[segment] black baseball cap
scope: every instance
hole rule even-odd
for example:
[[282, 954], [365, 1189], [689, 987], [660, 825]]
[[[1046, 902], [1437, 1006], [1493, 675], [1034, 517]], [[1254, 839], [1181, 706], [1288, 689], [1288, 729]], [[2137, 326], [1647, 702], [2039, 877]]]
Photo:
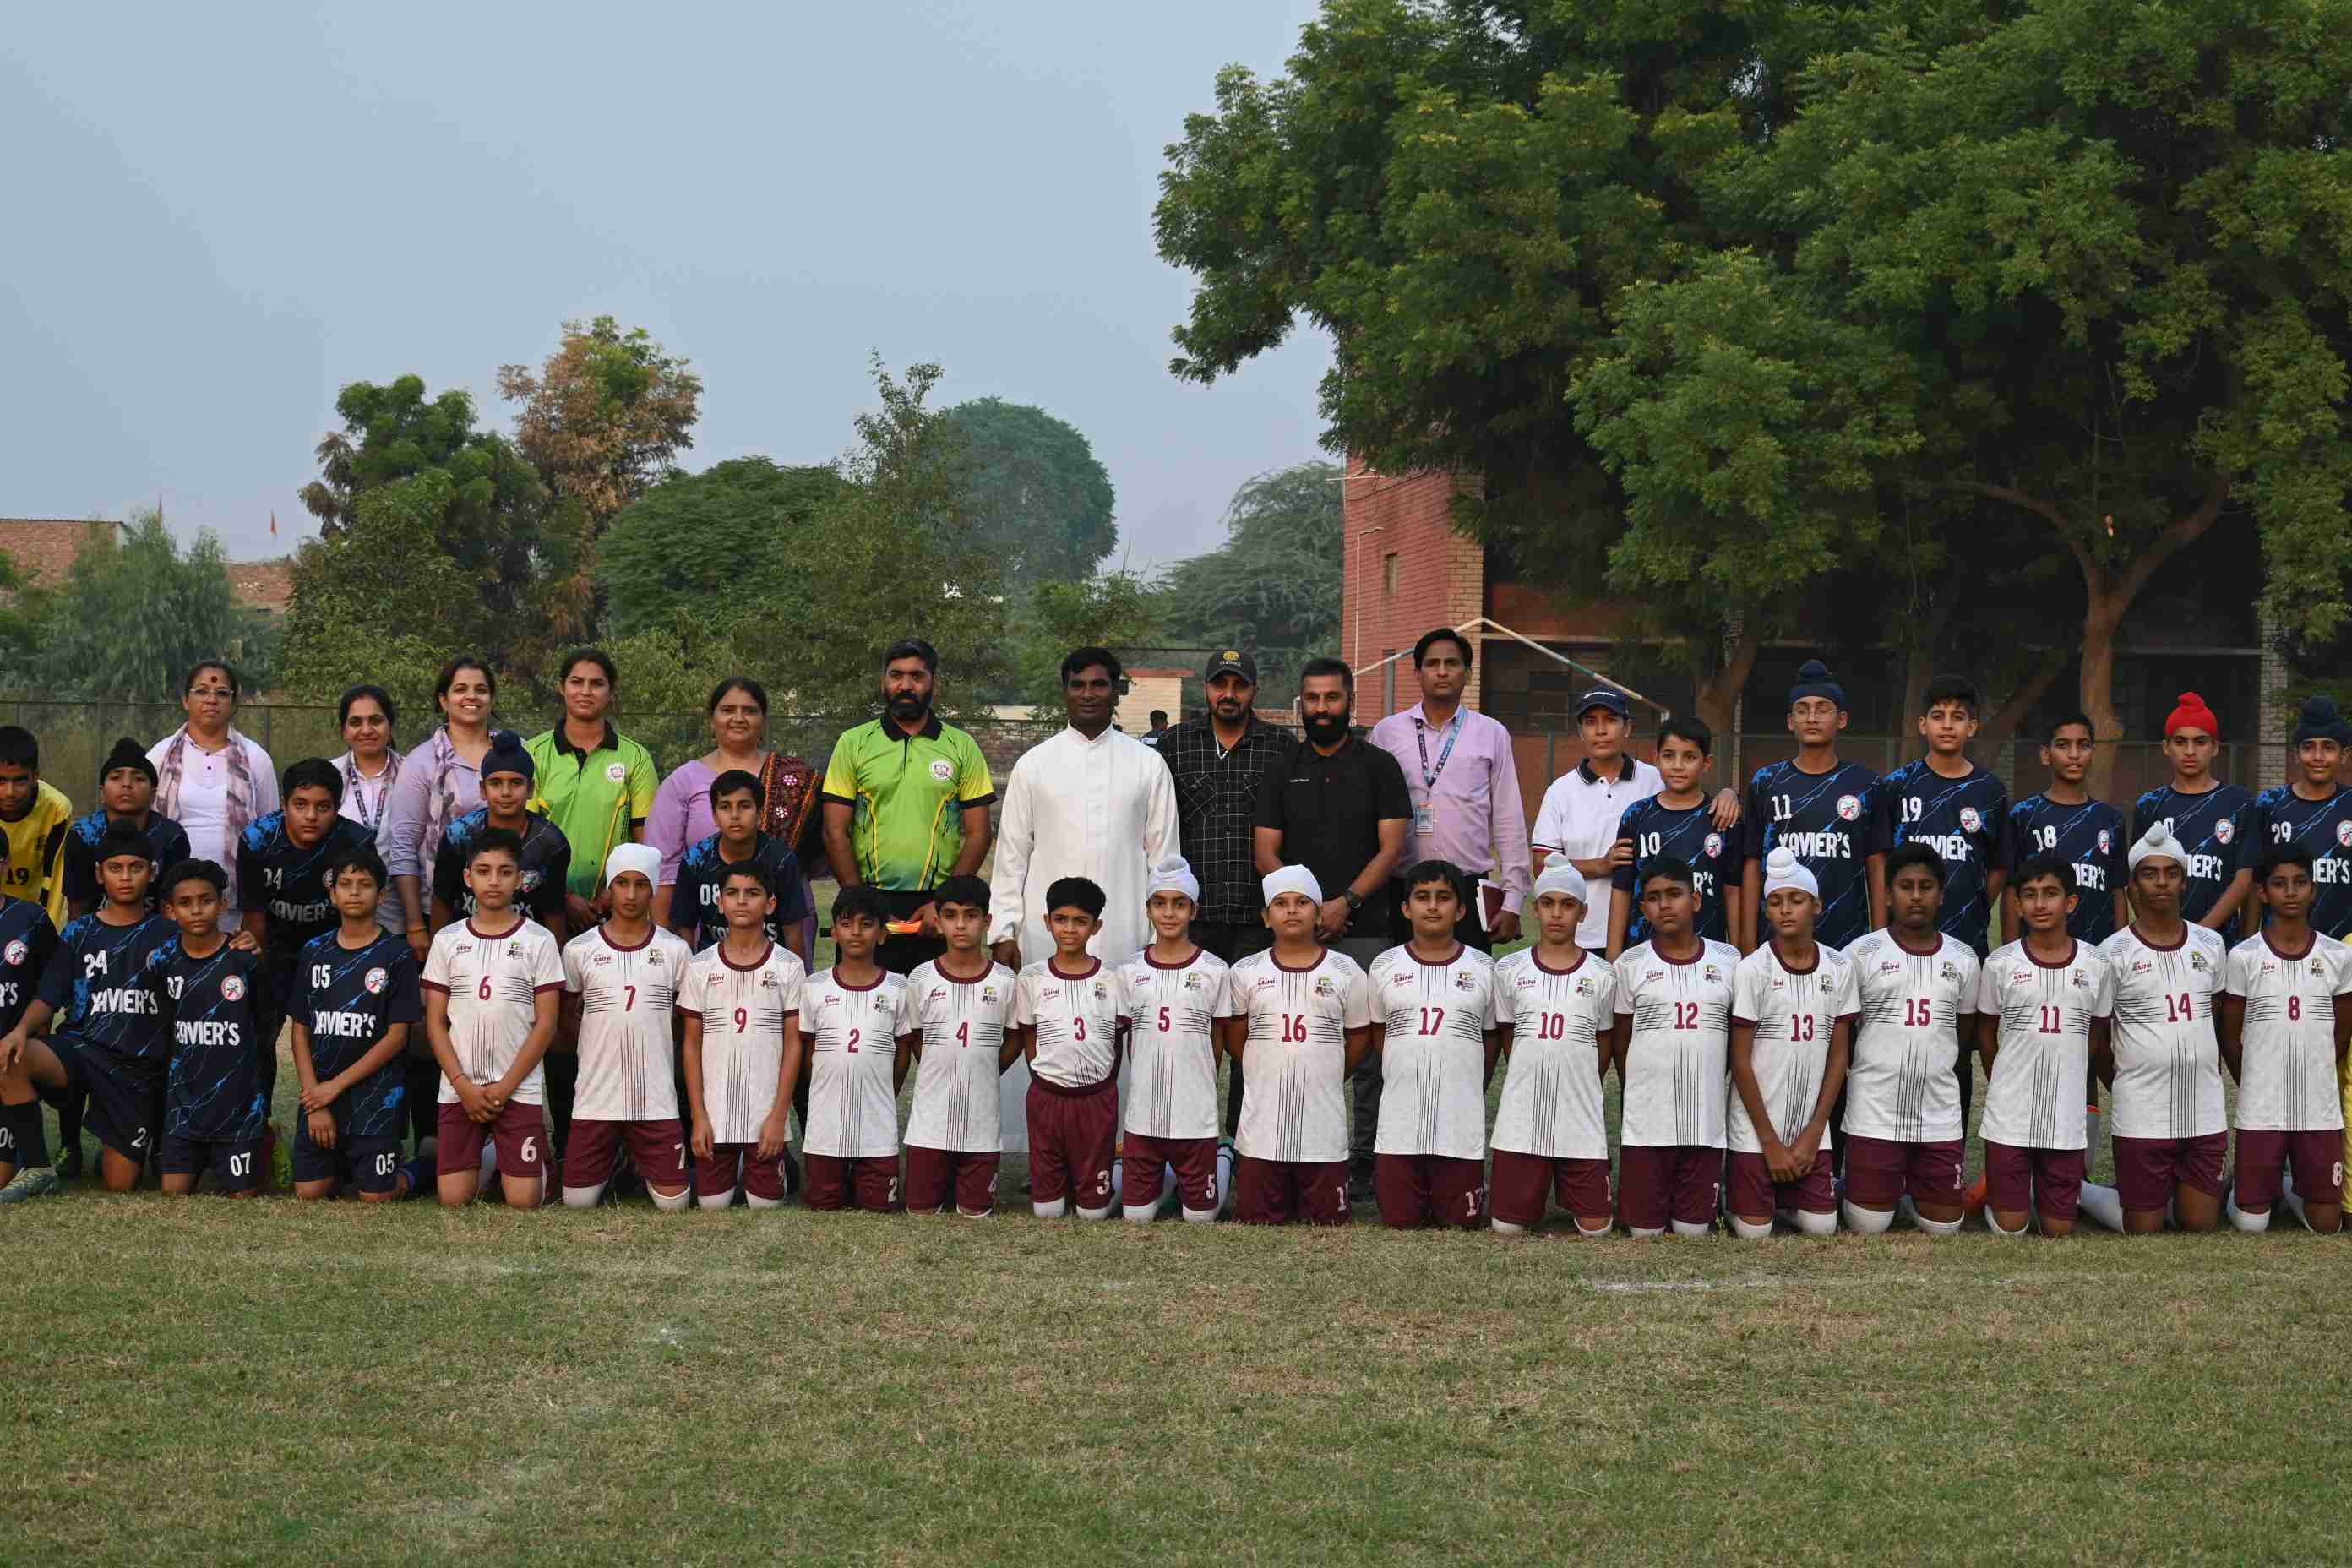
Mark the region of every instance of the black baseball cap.
[[1254, 659], [1248, 653], [1227, 647], [1213, 655], [1205, 668], [1202, 678], [1204, 685], [1227, 673], [1236, 674], [1254, 686], [1258, 683], [1258, 670]]
[[1611, 689], [1600, 688], [1587, 691], [1580, 700], [1577, 710], [1577, 717], [1580, 721], [1584, 714], [1596, 708], [1604, 710], [1622, 719], [1630, 720], [1630, 706], [1622, 695]]

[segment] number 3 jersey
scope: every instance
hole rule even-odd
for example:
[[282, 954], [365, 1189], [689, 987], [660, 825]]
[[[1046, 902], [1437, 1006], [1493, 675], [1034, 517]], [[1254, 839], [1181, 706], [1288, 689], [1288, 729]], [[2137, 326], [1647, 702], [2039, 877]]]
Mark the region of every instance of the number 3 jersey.
[[[423, 1018], [417, 962], [404, 939], [383, 935], [356, 950], [342, 947], [338, 931], [329, 931], [310, 942], [298, 957], [289, 1015], [310, 1031], [312, 1068], [320, 1083], [332, 1079], [366, 1056], [396, 1023], [407, 1025], [413, 1040]], [[341, 1137], [352, 1140], [396, 1137], [405, 1129], [404, 1081], [398, 1057], [337, 1099]]]
[[2128, 926], [2101, 945], [2114, 973], [2112, 1045], [2114, 1058], [2112, 1124], [2116, 1136], [2179, 1141], [2224, 1131], [2228, 1126], [2213, 1011], [2227, 956], [2224, 939], [2211, 929], [2189, 924], [2179, 943], [2168, 949], [2151, 946]]
[[1926, 1142], [1962, 1139], [1964, 1131], [1958, 1077], [1963, 1052], [1963, 1029], [1974, 1026], [1982, 963], [1964, 942], [1947, 932], [1935, 933], [1933, 949], [1924, 953], [1908, 949], [1890, 930], [1879, 930], [1848, 948], [1861, 1016], [1852, 1044], [1842, 1131], [1848, 1134], [1895, 1142]]
[[[448, 1034], [460, 1068], [477, 1085], [491, 1085], [509, 1071], [534, 1028], [537, 994], [564, 986], [563, 960], [552, 935], [545, 927], [523, 919], [501, 936], [487, 936], [467, 919], [444, 928], [434, 936], [422, 977], [422, 987], [446, 994]], [[536, 1063], [516, 1088], [511, 1099], [517, 1103], [540, 1105], [544, 1100], [544, 1067]], [[441, 1103], [457, 1102], [456, 1089], [445, 1073], [437, 1096]]]
[[1145, 951], [1119, 967], [1127, 1001], [1130, 1068], [1123, 1112], [1124, 1131], [1160, 1139], [1215, 1138], [1218, 1129], [1216, 1049], [1213, 1031], [1217, 1020], [1234, 1016], [1228, 990], [1229, 965], [1203, 950], [1181, 965], [1162, 964]]
[[801, 987], [801, 1029], [812, 1061], [808, 1124], [803, 1130], [803, 1152], [835, 1158], [895, 1157], [898, 1151], [897, 1037], [914, 1029], [908, 979], [885, 971], [866, 985], [854, 985], [842, 981], [834, 968], [809, 977]]
[[937, 959], [917, 966], [908, 978], [909, 1019], [901, 1026], [904, 1035], [920, 1034], [922, 1044], [905, 1141], [909, 1146], [950, 1152], [994, 1153], [1002, 1150], [1001, 1060], [1005, 1038], [1014, 1021], [1016, 974], [1004, 965], [990, 963], [973, 979], [952, 974]]
[[1486, 1151], [1485, 1039], [1503, 1020], [1495, 960], [1459, 943], [1453, 957], [1440, 963], [1422, 960], [1408, 946], [1391, 949], [1376, 958], [1369, 973], [1374, 1022], [1384, 1026], [1375, 1153], [1483, 1160]]
[[[1772, 1131], [1784, 1143], [1791, 1142], [1811, 1118], [1819, 1100], [1835, 1025], [1857, 1014], [1853, 963], [1836, 950], [1817, 944], [1812, 965], [1801, 971], [1788, 967], [1769, 941], [1738, 962], [1730, 1012], [1733, 1022], [1752, 1025], [1750, 1064]], [[1742, 1152], [1762, 1153], [1761, 1137], [1741, 1097], [1727, 1089], [1728, 1146]], [[1831, 1149], [1833, 1136], [1825, 1122], [1821, 1149]]]
[[1118, 1031], [1126, 1011], [1125, 988], [1118, 973], [1094, 958], [1090, 971], [1075, 977], [1058, 973], [1050, 958], [1026, 965], [1018, 976], [1014, 1024], [1034, 1030], [1030, 1068], [1035, 1076], [1064, 1089], [1085, 1089], [1108, 1081], [1118, 1068]]
[[1370, 1027], [1374, 1016], [1368, 976], [1346, 954], [1327, 950], [1316, 963], [1300, 969], [1286, 968], [1268, 950], [1250, 955], [1232, 966], [1228, 983], [1234, 1016], [1247, 1021], [1243, 1059], [1244, 1099], [1235, 1139], [1236, 1154], [1255, 1160], [1329, 1164], [1349, 1158], [1345, 1079], [1347, 1031]]
[[652, 928], [644, 941], [626, 946], [616, 943], [602, 925], [572, 939], [562, 951], [565, 988], [579, 1000], [578, 1074], [573, 1116], [576, 1121], [654, 1122], [677, 1120], [673, 1024], [677, 998], [692, 955], [686, 942], [673, 932]]
[[1607, 1160], [1609, 1152], [1602, 1091], [1601, 1036], [1615, 1026], [1618, 971], [1597, 956], [1586, 953], [1569, 970], [1549, 970], [1531, 947], [1512, 954], [1496, 964], [1502, 1021], [1512, 1028], [1509, 1061], [1492, 1132], [1494, 1149], [1552, 1159]]
[[1647, 942], [1624, 952], [1617, 962], [1616, 1012], [1632, 1019], [1625, 1056], [1621, 1143], [1641, 1146], [1723, 1146], [1725, 1142], [1727, 1033], [1739, 952], [1728, 944], [1709, 941], [1687, 961], [1670, 960]]
[[[726, 957], [723, 940], [690, 958], [674, 1004], [681, 1015], [700, 1020], [701, 1100], [714, 1144], [757, 1144], [761, 1125], [778, 1104], [785, 1020], [807, 1003], [804, 965], [787, 949], [771, 941], [759, 962], [739, 967]], [[809, 1020], [803, 1012], [802, 1036], [808, 1038]], [[811, 1121], [817, 1109], [812, 1093]]]
[[2093, 1020], [2111, 1016], [2114, 972], [2102, 950], [2075, 940], [2064, 963], [2044, 963], [2020, 941], [1995, 951], [1982, 965], [1975, 1010], [1999, 1017], [1997, 1049], [1979, 1128], [1982, 1139], [2018, 1148], [2072, 1150], [2084, 1148], [2090, 1037]]
[[2251, 938], [2230, 951], [2224, 970], [2224, 990], [2244, 1004], [2235, 1124], [2241, 1131], [2315, 1131], [2338, 1130], [2344, 1125], [2334, 1042], [2336, 997], [2352, 991], [2352, 947], [2315, 931], [2310, 948], [2300, 955], [2285, 956], [2271, 946], [2266, 934]]

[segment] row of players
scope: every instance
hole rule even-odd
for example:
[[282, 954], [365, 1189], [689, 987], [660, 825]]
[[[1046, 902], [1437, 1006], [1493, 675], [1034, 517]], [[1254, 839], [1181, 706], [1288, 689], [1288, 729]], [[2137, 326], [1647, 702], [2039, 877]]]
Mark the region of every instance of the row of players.
[[[1387, 1224], [1533, 1228], [1554, 1193], [1583, 1235], [1711, 1230], [1728, 1144], [1733, 1229], [1888, 1227], [1899, 1213], [1929, 1232], [1959, 1226], [1962, 1130], [1953, 1065], [1968, 1015], [1991, 1079], [1984, 1125], [1994, 1229], [2065, 1234], [2079, 1208], [2119, 1229], [2211, 1228], [2223, 1206], [2223, 1062], [2241, 1080], [2235, 1224], [2260, 1229], [2283, 1198], [2315, 1230], [2341, 1225], [2340, 995], [2352, 989], [2352, 951], [2310, 929], [2310, 857], [2281, 845], [2256, 868], [2267, 926], [2234, 951], [2180, 919], [2184, 852], [2159, 830], [2131, 851], [2135, 921], [2096, 949], [2066, 933], [2076, 899], [2071, 865], [2029, 858], [2014, 881], [2026, 935], [1984, 960], [1938, 931], [1945, 868], [1927, 846], [1902, 846], [1886, 861], [1890, 926], [1841, 952], [1817, 942], [1818, 885], [1784, 848], [1763, 868], [1769, 940], [1748, 957], [1696, 933], [1701, 902], [1686, 865], [1645, 867], [1641, 906], [1653, 935], [1611, 965], [1575, 945], [1588, 893], [1571, 865], [1549, 866], [1536, 885], [1537, 943], [1499, 963], [1454, 940], [1462, 877], [1435, 860], [1406, 876], [1412, 940], [1362, 969], [1317, 939], [1320, 889], [1302, 867], [1265, 879], [1271, 949], [1228, 967], [1188, 940], [1198, 888], [1181, 860], [1155, 870], [1147, 897], [1153, 944], [1116, 968], [1088, 955], [1104, 895], [1080, 878], [1048, 893], [1055, 954], [1014, 974], [986, 957], [988, 886], [967, 877], [940, 889], [948, 954], [900, 979], [874, 963], [887, 912], [869, 892], [845, 889], [833, 911], [838, 961], [816, 976], [770, 935], [773, 881], [756, 861], [726, 868], [719, 897], [726, 934], [698, 955], [652, 922], [655, 852], [625, 845], [608, 861], [612, 916], [564, 946], [518, 910], [522, 845], [497, 827], [474, 837], [464, 874], [476, 910], [436, 935], [424, 966], [373, 926], [383, 868], [366, 845], [336, 855], [327, 873], [341, 925], [305, 947], [291, 1014], [305, 1115], [295, 1150], [299, 1194], [395, 1197], [421, 1188], [423, 1172], [399, 1163], [399, 1053], [420, 1021], [440, 1071], [436, 1189], [447, 1204], [474, 1198], [488, 1143], [509, 1204], [540, 1204], [545, 1136], [540, 1065], [567, 996], [580, 1008], [581, 1098], [560, 1177], [567, 1203], [597, 1202], [625, 1144], [660, 1207], [782, 1203], [794, 1084], [810, 1065], [801, 1141], [812, 1207], [901, 1205], [898, 1091], [919, 1068], [905, 1145], [904, 1206], [991, 1213], [1000, 1144], [996, 1075], [1025, 1056], [1034, 1209], [1151, 1219], [1170, 1198], [1193, 1221], [1233, 1208], [1244, 1221], [1347, 1219], [1345, 1077], [1368, 1051], [1381, 1053], [1376, 1190]], [[135, 1180], [151, 1130], [160, 1134], [166, 1189], [254, 1191], [265, 1100], [253, 1049], [261, 980], [252, 942], [218, 934], [219, 868], [185, 861], [164, 874], [165, 919], [148, 914], [146, 846], [127, 829], [100, 846], [105, 909], [68, 929], [23, 1019], [0, 1042], [6, 1168], [44, 1161], [37, 1096], [89, 1091], [111, 1186]], [[2118, 1187], [2084, 1185], [2083, 1099], [2093, 1073], [2113, 1086]], [[1217, 1055], [1236, 1059], [1248, 1089], [1229, 1179], [1215, 1134]], [[1601, 1084], [1613, 1065], [1622, 1086], [1620, 1169], [1612, 1210]], [[1486, 1090], [1505, 1056], [1489, 1208]], [[1832, 1179], [1831, 1105], [1846, 1087], [1843, 1186]]]

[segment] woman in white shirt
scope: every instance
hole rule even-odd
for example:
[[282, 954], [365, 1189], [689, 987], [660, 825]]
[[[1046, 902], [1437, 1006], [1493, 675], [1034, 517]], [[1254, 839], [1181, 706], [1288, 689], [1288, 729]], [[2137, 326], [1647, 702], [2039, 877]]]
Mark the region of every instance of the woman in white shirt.
[[[380, 686], [363, 684], [352, 687], [340, 698], [340, 724], [348, 750], [335, 763], [344, 784], [340, 814], [373, 835], [382, 834], [386, 803], [402, 767], [403, 754], [391, 744], [395, 711], [391, 697]], [[397, 935], [405, 929], [404, 912], [397, 895], [382, 898], [378, 910], [379, 924], [387, 931]]]
[[481, 805], [479, 766], [491, 743], [490, 717], [495, 696], [495, 679], [481, 659], [462, 656], [443, 666], [436, 683], [436, 701], [445, 721], [404, 758], [388, 792], [377, 834], [379, 850], [394, 884], [404, 932], [421, 963], [429, 946], [431, 931], [424, 902], [424, 886], [447, 826]]
[[272, 759], [261, 746], [232, 727], [240, 690], [236, 676], [226, 662], [204, 660], [191, 668], [184, 683], [184, 725], [149, 750], [159, 777], [153, 809], [179, 822], [188, 836], [191, 858], [214, 860], [228, 874], [227, 895], [220, 918], [222, 930], [233, 931], [241, 925], [241, 902], [236, 872], [236, 847], [247, 826], [279, 808], [278, 783]]

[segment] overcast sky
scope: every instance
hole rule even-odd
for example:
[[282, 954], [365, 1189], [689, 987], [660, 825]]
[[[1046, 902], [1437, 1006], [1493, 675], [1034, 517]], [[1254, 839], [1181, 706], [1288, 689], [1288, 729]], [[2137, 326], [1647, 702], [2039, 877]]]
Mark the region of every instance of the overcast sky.
[[0, 48], [0, 143], [8, 147], [5, 276], [0, 276], [0, 516], [117, 517], [160, 496], [175, 531], [214, 528], [237, 560], [274, 555], [315, 530], [297, 499], [341, 384], [419, 373], [432, 392], [460, 385], [503, 427], [496, 366], [543, 359], [567, 320], [610, 313], [692, 360], [706, 387], [690, 469], [744, 454], [821, 462], [849, 445], [851, 415], [871, 402], [866, 355], [944, 365], [943, 404], [988, 394], [1042, 406], [1083, 430], [1117, 484], [1122, 546], [1139, 565], [1214, 547], [1224, 500], [1252, 474], [1317, 456], [1314, 393], [1327, 348], [1311, 331], [1214, 388], [1178, 383], [1165, 371], [1190, 280], [1157, 259], [1149, 222], [1163, 152], [1229, 61], [1277, 72], [1312, 0], [1204, 0], [1155, 8], [1031, 0], [677, 5], [409, 4], [389, 6], [38, 6], [12, 8]]

